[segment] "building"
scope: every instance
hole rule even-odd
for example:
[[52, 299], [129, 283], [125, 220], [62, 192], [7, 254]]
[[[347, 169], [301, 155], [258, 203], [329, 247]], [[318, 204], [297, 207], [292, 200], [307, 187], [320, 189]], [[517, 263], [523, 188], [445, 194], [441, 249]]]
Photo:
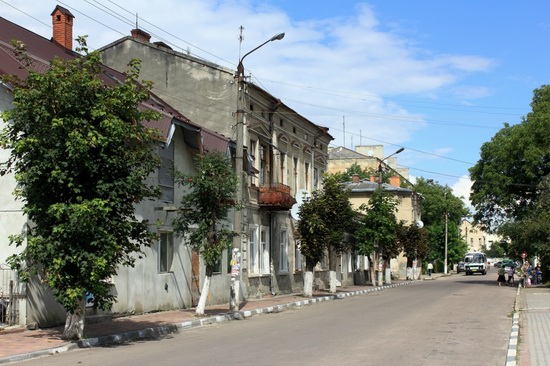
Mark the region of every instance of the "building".
[[[149, 220], [151, 231], [157, 234], [159, 240], [143, 250], [146, 255], [131, 268], [120, 268], [117, 276], [112, 279], [112, 289], [118, 298], [112, 309], [116, 313], [136, 313], [192, 307], [199, 298], [199, 278], [192, 275], [200, 271], [199, 255], [187, 246], [185, 238], [175, 237], [171, 225], [171, 218], [174, 213], [174, 204], [182, 194], [182, 189], [174, 184], [170, 171], [175, 168], [181, 171], [192, 172], [194, 168], [194, 156], [212, 150], [227, 152], [236, 147], [230, 139], [194, 123], [155, 94], [140, 107], [153, 109], [161, 113], [163, 117], [158, 121], [144, 122], [148, 127], [160, 129], [163, 137], [156, 147], [163, 163], [161, 168], [147, 178], [149, 183], [159, 185], [163, 192], [162, 197], [142, 202], [136, 205], [136, 218]], [[42, 327], [65, 322], [65, 312], [53, 298], [49, 290], [42, 285], [39, 278], [35, 278], [28, 284], [18, 283], [14, 272], [3, 264], [9, 255], [17, 253], [21, 249], [9, 245], [8, 235], [24, 233], [29, 223], [22, 211], [22, 202], [14, 200], [12, 192], [16, 185], [13, 175], [0, 177], [3, 188], [0, 197], [0, 296], [4, 296], [6, 284], [15, 280], [15, 295], [11, 300], [10, 308], [17, 316], [17, 324], [37, 324]], [[80, 57], [71, 48], [73, 16], [67, 9], [57, 6], [52, 13], [53, 39], [46, 39], [0, 17], [0, 74], [16, 74], [23, 79], [27, 75], [24, 67], [15, 56], [16, 51], [10, 42], [15, 39], [24, 43], [34, 71], [48, 70], [49, 63], [54, 57], [71, 58]], [[1, 84], [0, 89], [0, 107], [2, 111], [12, 108], [12, 99], [9, 85]], [[105, 83], [123, 82], [124, 74], [106, 67], [101, 77]], [[0, 150], [0, 158], [5, 162], [10, 151]], [[2, 124], [9, 122], [0, 120]]]
[[[420, 220], [420, 204], [419, 195], [412, 189], [413, 185], [408, 179], [409, 173], [407, 168], [397, 168], [397, 157], [384, 158], [383, 145], [368, 145], [363, 146], [357, 146], [355, 151], [342, 147], [334, 147], [329, 149], [329, 158], [328, 169], [329, 173], [344, 172], [352, 166], [357, 165], [363, 170], [372, 170], [372, 175], [367, 179], [360, 180], [358, 176], [354, 176], [352, 182], [344, 184], [351, 192], [350, 199], [352, 206], [356, 209], [363, 204], [368, 204], [370, 198], [375, 190], [382, 189], [390, 191], [398, 202], [396, 216], [398, 222], [403, 221], [408, 225], [418, 224]], [[399, 257], [390, 261], [391, 272], [395, 277], [404, 279], [412, 276], [407, 273], [408, 259], [400, 255]], [[354, 268], [360, 272], [368, 268], [368, 260], [364, 258], [355, 258], [356, 264]], [[381, 170], [390, 174], [389, 183], [378, 183]], [[370, 258], [373, 263], [375, 258]], [[409, 263], [409, 267], [413, 264]]]
[[[295, 235], [295, 221], [290, 214], [298, 192], [311, 191], [320, 188], [323, 173], [327, 170], [328, 146], [332, 138], [327, 129], [316, 124], [297, 113], [282, 101], [244, 78], [241, 82], [234, 71], [185, 53], [176, 51], [162, 42], [152, 42], [149, 33], [134, 28], [129, 36], [117, 40], [101, 49], [104, 64], [120, 71], [133, 57], [142, 60], [142, 77], [154, 82], [154, 92], [176, 108], [185, 112], [194, 122], [228, 136], [236, 136], [236, 128], [240, 128], [238, 117], [243, 119], [243, 146], [247, 175], [243, 179], [243, 198], [247, 206], [243, 212], [240, 243], [235, 245], [241, 252], [241, 288], [244, 298], [262, 296], [266, 294], [282, 294], [302, 291], [302, 263]], [[217, 302], [227, 301], [227, 273], [223, 271], [211, 281], [213, 299]]]

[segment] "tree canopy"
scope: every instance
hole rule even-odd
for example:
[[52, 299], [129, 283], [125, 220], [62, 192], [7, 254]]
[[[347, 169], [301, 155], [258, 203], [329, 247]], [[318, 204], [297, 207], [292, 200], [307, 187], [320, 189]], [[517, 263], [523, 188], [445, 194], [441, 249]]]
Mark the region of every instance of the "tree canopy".
[[349, 243], [346, 242], [344, 234], [350, 231], [354, 221], [355, 212], [352, 208], [349, 201], [349, 192], [343, 189], [334, 175], [326, 174], [323, 179], [323, 189], [319, 190], [313, 191], [311, 198], [306, 201], [301, 205], [299, 213], [300, 219], [298, 225], [298, 229], [300, 236], [300, 249], [302, 254], [306, 259], [308, 270], [312, 270], [315, 265], [322, 260], [327, 249], [331, 249], [338, 253], [344, 252], [348, 247]]
[[[93, 293], [95, 307], [108, 310], [116, 299], [107, 280], [116, 274], [120, 265], [133, 265], [143, 247], [149, 245], [154, 236], [148, 229], [148, 223], [135, 217], [135, 204], [147, 197], [157, 196], [159, 190], [146, 184], [145, 179], [160, 163], [153, 147], [159, 133], [146, 127], [139, 122], [159, 117], [155, 113], [139, 110], [138, 105], [149, 98], [149, 84], [138, 84], [139, 63], [134, 61], [130, 64], [124, 83], [107, 86], [100, 80], [102, 69], [98, 52], [87, 53], [84, 40], [80, 39], [81, 49], [87, 56], [68, 60], [54, 59], [46, 73], [30, 71], [25, 81], [5, 76], [4, 81], [13, 87], [14, 108], [3, 113], [3, 119], [9, 121], [1, 135], [1, 147], [12, 151], [2, 173], [13, 171], [18, 183], [16, 194], [23, 202], [23, 210], [30, 220], [26, 244], [23, 235], [10, 238], [17, 245], [26, 245], [21, 254], [10, 257], [10, 263], [27, 278], [35, 271], [40, 271], [57, 300], [71, 314], [81, 314], [86, 291]], [[74, 334], [65, 333], [67, 337], [80, 337], [82, 333]]]
[[239, 203], [235, 202], [235, 194], [237, 187], [237, 177], [233, 170], [228, 155], [216, 151], [196, 156], [195, 161], [196, 173], [175, 172], [176, 182], [189, 189], [182, 197], [177, 217], [173, 221], [175, 231], [181, 235], [189, 234], [189, 244], [199, 252], [206, 265], [206, 275], [211, 276], [214, 268], [220, 260], [224, 250], [228, 249], [231, 245], [235, 232], [229, 228], [228, 215], [229, 209], [234, 208], [240, 209]]
[[549, 196], [550, 154], [550, 85], [544, 85], [534, 91], [530, 112], [516, 125], [506, 124], [491, 140], [482, 145], [479, 159], [475, 166], [470, 169], [470, 174], [473, 184], [470, 198], [476, 210], [475, 219], [489, 230], [496, 231], [512, 240], [509, 247], [510, 255], [517, 257], [524, 251], [531, 255], [538, 255], [546, 259], [550, 258], [550, 228], [548, 224], [550, 216]]

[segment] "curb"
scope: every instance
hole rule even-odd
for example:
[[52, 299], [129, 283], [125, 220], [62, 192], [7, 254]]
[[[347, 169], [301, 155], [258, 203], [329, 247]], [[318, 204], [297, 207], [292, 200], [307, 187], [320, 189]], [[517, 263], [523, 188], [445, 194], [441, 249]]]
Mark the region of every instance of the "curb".
[[155, 338], [180, 331], [218, 323], [223, 323], [234, 320], [243, 320], [258, 315], [276, 313], [289, 309], [295, 309], [304, 306], [322, 302], [356, 296], [398, 287], [422, 281], [418, 280], [416, 281], [410, 281], [362, 290], [348, 292], [308, 299], [252, 310], [241, 311], [188, 321], [116, 334], [85, 339], [69, 343], [59, 347], [48, 349], [7, 357], [0, 359], [0, 364], [5, 364], [27, 360], [61, 353], [80, 348], [89, 348], [117, 344], [122, 344], [134, 341]]
[[518, 286], [514, 308], [513, 318], [512, 322], [512, 326], [507, 353], [505, 366], [517, 366], [517, 361], [516, 359], [517, 355], [517, 350], [519, 334], [519, 306], [518, 301], [520, 297], [521, 290], [521, 286]]

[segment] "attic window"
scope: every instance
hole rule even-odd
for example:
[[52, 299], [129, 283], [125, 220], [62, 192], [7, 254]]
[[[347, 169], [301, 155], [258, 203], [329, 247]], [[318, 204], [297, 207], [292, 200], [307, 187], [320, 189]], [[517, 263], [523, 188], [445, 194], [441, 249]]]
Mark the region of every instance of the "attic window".
[[297, 128], [293, 127], [293, 133], [296, 134], [296, 129]]
[[279, 123], [280, 125], [280, 127], [284, 127], [284, 123], [283, 119], [280, 119]]
[[59, 21], [57, 22], [61, 21], [61, 16], [60, 15], [56, 15], [56, 21]]
[[252, 103], [249, 105], [250, 112], [251, 111], [255, 110], [254, 109], [254, 107]]

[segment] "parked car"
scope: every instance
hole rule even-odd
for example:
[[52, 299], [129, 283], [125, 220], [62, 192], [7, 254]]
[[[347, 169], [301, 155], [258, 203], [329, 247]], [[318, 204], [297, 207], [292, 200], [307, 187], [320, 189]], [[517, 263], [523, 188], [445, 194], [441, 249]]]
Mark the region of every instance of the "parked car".
[[517, 266], [516, 262], [515, 262], [512, 260], [503, 260], [502, 262], [502, 266], [505, 270], [507, 273], [511, 267], [514, 268], [518, 267]]
[[458, 263], [457, 272], [458, 273], [464, 272], [464, 263], [465, 262], [461, 261]]
[[494, 267], [499, 268], [501, 267], [502, 263], [502, 261], [498, 261], [494, 263]]

